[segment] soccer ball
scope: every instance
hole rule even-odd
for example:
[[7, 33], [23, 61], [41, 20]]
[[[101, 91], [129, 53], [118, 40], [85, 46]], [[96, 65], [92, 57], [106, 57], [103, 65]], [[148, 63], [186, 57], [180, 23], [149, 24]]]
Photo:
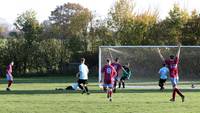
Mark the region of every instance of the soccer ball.
[[99, 88], [102, 89], [103, 89], [103, 84], [99, 84]]

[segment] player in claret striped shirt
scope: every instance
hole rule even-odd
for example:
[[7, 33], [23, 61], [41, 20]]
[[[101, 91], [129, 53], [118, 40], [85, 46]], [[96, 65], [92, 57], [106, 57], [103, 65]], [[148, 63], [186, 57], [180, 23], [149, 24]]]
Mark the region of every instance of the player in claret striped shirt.
[[169, 72], [170, 78], [172, 85], [173, 89], [172, 98], [171, 97], [170, 101], [174, 102], [175, 100], [176, 93], [180, 94], [178, 95], [181, 96], [182, 100], [183, 103], [185, 98], [185, 97], [181, 92], [179, 89], [177, 83], [178, 85], [179, 76], [178, 71], [178, 67], [180, 52], [181, 45], [179, 43], [178, 47], [178, 51], [176, 57], [172, 55], [171, 54], [169, 59], [164, 59], [164, 58], [161, 53], [159, 48], [158, 51], [158, 52], [161, 58], [166, 65], [167, 63], [168, 69], [169, 67]]
[[108, 101], [112, 101], [112, 94], [113, 90], [112, 92], [114, 83], [114, 78], [115, 78], [117, 73], [115, 69], [111, 64], [111, 61], [108, 59], [106, 60], [107, 64], [103, 66], [105, 67], [102, 68], [102, 73], [101, 82], [103, 82], [103, 86], [105, 91], [107, 91], [107, 98], [110, 100]]

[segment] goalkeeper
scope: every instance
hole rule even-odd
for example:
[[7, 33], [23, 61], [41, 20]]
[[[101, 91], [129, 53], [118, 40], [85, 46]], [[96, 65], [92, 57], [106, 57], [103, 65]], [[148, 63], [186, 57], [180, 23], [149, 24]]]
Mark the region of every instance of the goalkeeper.
[[122, 74], [122, 75], [119, 82], [119, 88], [121, 88], [121, 83], [122, 85], [122, 87], [125, 88], [125, 80], [128, 80], [129, 79], [131, 75], [131, 71], [129, 67], [129, 63], [126, 65], [122, 66], [122, 71], [123, 69]]

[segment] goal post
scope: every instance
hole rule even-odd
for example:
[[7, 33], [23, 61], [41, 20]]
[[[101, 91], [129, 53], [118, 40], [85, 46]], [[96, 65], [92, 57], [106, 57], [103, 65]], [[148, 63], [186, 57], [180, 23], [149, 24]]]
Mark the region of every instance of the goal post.
[[[170, 54], [175, 56], [178, 50], [177, 47], [179, 46], [99, 46], [99, 75], [98, 79], [100, 82], [101, 78], [101, 69], [105, 64], [106, 59], [109, 58], [108, 52], [111, 51], [111, 53], [114, 59], [119, 58], [121, 65], [126, 65], [124, 64], [130, 63], [130, 67], [134, 77], [132, 77], [138, 79], [142, 80], [144, 79], [147, 80], [157, 80], [159, 77], [158, 72], [159, 70], [162, 66], [162, 61], [157, 51], [157, 47], [161, 49], [161, 52], [164, 57], [165, 58], [169, 58]], [[180, 60], [179, 67], [180, 72], [180, 76], [186, 80], [192, 80], [196, 78], [196, 77], [200, 77], [199, 73], [200, 65], [200, 46], [181, 46]]]

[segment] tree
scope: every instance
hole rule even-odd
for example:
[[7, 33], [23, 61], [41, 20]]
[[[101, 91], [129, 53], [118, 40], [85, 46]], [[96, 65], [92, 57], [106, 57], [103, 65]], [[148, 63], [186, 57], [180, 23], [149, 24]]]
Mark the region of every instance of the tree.
[[115, 39], [118, 39], [117, 43], [119, 43], [122, 45], [131, 45], [148, 44], [151, 40], [148, 35], [150, 30], [153, 26], [153, 25], [157, 23], [158, 19], [158, 15], [157, 11], [150, 12], [152, 11], [148, 10], [143, 13], [139, 14], [134, 13], [133, 10], [136, 5], [136, 4], [133, 3], [133, 0], [118, 0], [114, 5], [114, 6], [109, 13], [109, 17], [108, 26], [113, 30]]
[[[80, 48], [83, 48], [82, 51], [83, 52], [87, 51], [88, 40], [87, 39], [87, 33], [89, 22], [91, 21], [92, 17], [92, 15], [90, 11], [79, 4], [73, 3], [68, 3], [57, 7], [54, 11], [51, 12], [51, 16], [49, 18], [50, 21], [52, 26], [51, 27], [52, 29], [56, 29], [57, 33], [57, 39], [61, 39], [62, 43], [61, 43], [63, 50], [62, 48], [60, 52], [61, 56], [60, 62], [61, 66], [59, 67], [61, 67], [70, 59], [62, 59], [66, 56], [70, 56], [70, 54], [75, 54], [78, 52], [80, 52]], [[78, 47], [72, 47], [76, 45], [78, 45]], [[74, 44], [74, 42], [76, 39], [76, 44]], [[65, 51], [68, 50], [70, 51]]]
[[[134, 7], [133, 0], [120, 0], [116, 1], [114, 5], [110, 10], [108, 15], [108, 19], [107, 23], [109, 28], [110, 29], [114, 32], [116, 33], [113, 35], [115, 40], [116, 44], [119, 43], [117, 44], [121, 43], [121, 42], [121, 40], [125, 39], [126, 40], [125, 38], [131, 38], [129, 37], [125, 37], [126, 33], [130, 30], [132, 25], [131, 25], [133, 21], [134, 16], [133, 11]], [[124, 42], [122, 42], [122, 43], [124, 44]]]
[[189, 22], [185, 23], [183, 28], [182, 29], [182, 35], [183, 35], [181, 39], [181, 42], [185, 45], [195, 45], [200, 44], [199, 41], [200, 43], [200, 17], [196, 10], [192, 11], [192, 13], [191, 18], [187, 21]]
[[83, 7], [79, 4], [73, 3], [68, 3], [57, 7], [54, 11], [51, 12], [51, 17], [50, 15], [49, 19], [53, 25], [58, 26], [61, 33], [61, 35], [60, 37], [64, 38], [73, 36], [74, 35], [79, 35], [83, 34], [87, 30], [89, 22], [90, 22], [91, 16], [92, 16], [90, 11], [86, 8]]
[[23, 60], [23, 65], [24, 67], [23, 72], [26, 73], [26, 70], [31, 67], [32, 63], [35, 59], [33, 59], [35, 54], [37, 54], [37, 51], [34, 50], [37, 50], [38, 44], [40, 40], [40, 35], [42, 31], [42, 28], [39, 23], [37, 19], [36, 21], [36, 15], [35, 11], [31, 10], [28, 10], [17, 17], [16, 22], [14, 24], [17, 30], [19, 30], [22, 34], [25, 40], [23, 47], [24, 49], [22, 58]]
[[165, 24], [167, 28], [166, 27], [166, 31], [165, 29], [166, 33], [168, 33], [168, 37], [165, 38], [168, 38], [168, 43], [171, 44], [176, 44], [177, 42], [181, 42], [182, 32], [182, 30], [180, 30], [184, 27], [183, 25], [188, 21], [189, 17], [189, 15], [187, 11], [185, 10], [180, 9], [179, 5], [178, 4], [174, 4], [174, 6], [172, 10], [170, 10], [169, 15], [169, 17], [167, 17], [165, 22], [166, 22]]

